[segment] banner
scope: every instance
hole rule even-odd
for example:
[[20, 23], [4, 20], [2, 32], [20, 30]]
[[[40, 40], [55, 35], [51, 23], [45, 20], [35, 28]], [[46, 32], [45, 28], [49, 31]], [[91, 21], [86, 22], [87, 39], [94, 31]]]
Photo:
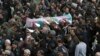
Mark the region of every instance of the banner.
[[40, 27], [45, 23], [49, 25], [51, 22], [55, 22], [56, 24], [60, 24], [58, 23], [62, 20], [65, 20], [71, 24], [72, 24], [72, 19], [67, 19], [67, 17], [65, 16], [60, 16], [56, 17], [48, 17], [36, 18], [30, 19], [32, 18], [27, 18], [25, 27], [32, 27], [34, 23], [37, 23], [37, 25], [35, 26]]

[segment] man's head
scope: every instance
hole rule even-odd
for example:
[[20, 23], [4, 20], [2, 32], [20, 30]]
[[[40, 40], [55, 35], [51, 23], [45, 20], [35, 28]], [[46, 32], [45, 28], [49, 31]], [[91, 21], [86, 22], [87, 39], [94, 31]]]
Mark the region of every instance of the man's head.
[[100, 52], [96, 52], [95, 56], [100, 56]]
[[79, 41], [83, 41], [82, 42], [84, 41], [83, 37], [84, 39], [83, 35], [79, 35], [81, 36], [78, 36]]
[[69, 13], [69, 8], [68, 7], [64, 7], [64, 11], [65, 13]]
[[15, 40], [12, 44], [13, 49], [14, 48], [18, 48], [17, 47], [18, 42], [16, 41]]
[[62, 46], [63, 44], [63, 40], [62, 39], [58, 37], [57, 40], [57, 42], [58, 46]]
[[31, 51], [29, 49], [25, 49], [24, 52], [24, 56], [30, 56], [31, 55]]
[[42, 50], [38, 50], [36, 55], [39, 56], [44, 56], [44, 51]]
[[5, 42], [5, 46], [10, 46], [11, 45], [11, 41], [8, 39], [6, 39]]

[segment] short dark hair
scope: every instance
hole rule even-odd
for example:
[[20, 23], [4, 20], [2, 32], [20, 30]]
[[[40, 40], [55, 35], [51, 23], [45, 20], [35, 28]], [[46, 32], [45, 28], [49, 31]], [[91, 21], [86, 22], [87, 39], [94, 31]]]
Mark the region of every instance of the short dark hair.
[[84, 39], [83, 35], [79, 35], [78, 37], [79, 41], [84, 41]]

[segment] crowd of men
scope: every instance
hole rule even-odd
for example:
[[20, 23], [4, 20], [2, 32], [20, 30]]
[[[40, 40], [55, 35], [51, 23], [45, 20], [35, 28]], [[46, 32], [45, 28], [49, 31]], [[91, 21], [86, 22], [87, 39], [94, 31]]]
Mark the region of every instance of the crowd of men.
[[[0, 0], [0, 56], [100, 56], [100, 0]], [[48, 17], [63, 16], [70, 15], [71, 18], [72, 16], [72, 24], [69, 23], [65, 20], [59, 22], [59, 24], [54, 23], [56, 22], [51, 22], [50, 25], [44, 23], [41, 28], [37, 27], [27, 27], [25, 26], [27, 18], [33, 18]]]

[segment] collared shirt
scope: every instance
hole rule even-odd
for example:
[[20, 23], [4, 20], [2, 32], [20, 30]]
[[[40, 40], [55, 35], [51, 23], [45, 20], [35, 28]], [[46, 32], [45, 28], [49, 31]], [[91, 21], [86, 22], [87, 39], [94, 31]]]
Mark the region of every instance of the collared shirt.
[[75, 51], [75, 56], [86, 56], [86, 51], [87, 47], [86, 43], [82, 42], [78, 43], [80, 44], [77, 44]]

